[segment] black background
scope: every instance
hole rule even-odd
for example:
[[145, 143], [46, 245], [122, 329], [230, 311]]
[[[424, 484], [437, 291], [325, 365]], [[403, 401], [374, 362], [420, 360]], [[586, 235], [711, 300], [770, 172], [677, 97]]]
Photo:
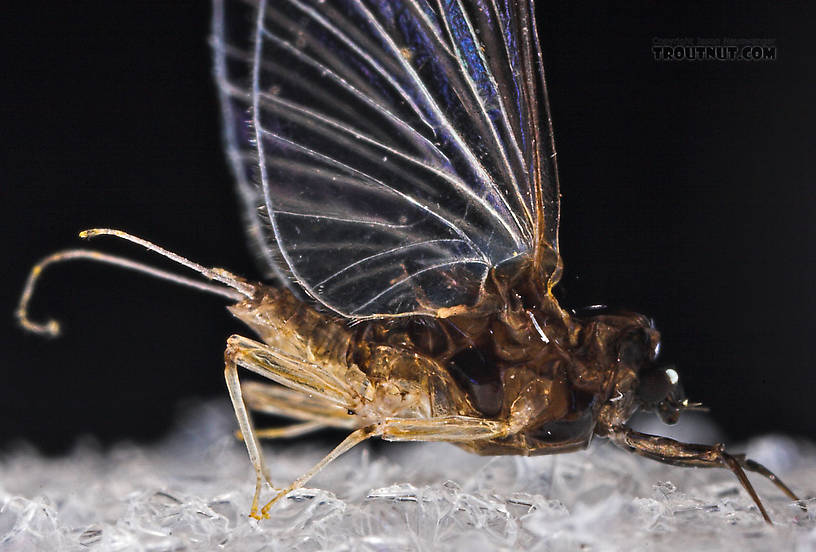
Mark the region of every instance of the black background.
[[[689, 395], [713, 407], [712, 416], [732, 440], [772, 431], [813, 437], [816, 431], [812, 402], [816, 385], [813, 356], [816, 265], [814, 136], [816, 84], [812, 25], [816, 12], [773, 4], [689, 5], [667, 12], [648, 2], [633, 3], [625, 11], [560, 3], [539, 5], [539, 23], [546, 57], [564, 195], [561, 242], [567, 272], [563, 283], [567, 307], [604, 303], [650, 314], [664, 333], [664, 358], [678, 363]], [[207, 42], [210, 10], [206, 3], [21, 3], [4, 11], [2, 102], [2, 252], [0, 444], [22, 439], [52, 453], [67, 449], [79, 435], [92, 434], [104, 441], [157, 438], [171, 426], [176, 407], [189, 398], [215, 396], [228, 401], [221, 376], [224, 338], [242, 327], [223, 310], [223, 300], [101, 265], [70, 263], [48, 270], [32, 306], [33, 317], [57, 317], [65, 328], [61, 339], [49, 340], [21, 332], [12, 319], [14, 304], [29, 267], [48, 252], [81, 244], [75, 232], [95, 225], [123, 228], [207, 265], [223, 266], [252, 278], [258, 274], [246, 249], [230, 175], [221, 152], [218, 111]], [[655, 62], [650, 49], [652, 37], [776, 38], [777, 62]], [[134, 247], [101, 238], [91, 246], [162, 264]]]

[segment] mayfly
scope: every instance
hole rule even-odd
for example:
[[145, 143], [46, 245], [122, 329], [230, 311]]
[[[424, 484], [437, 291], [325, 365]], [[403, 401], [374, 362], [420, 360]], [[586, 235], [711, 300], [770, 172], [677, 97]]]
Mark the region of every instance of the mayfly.
[[[22, 296], [17, 316], [28, 330], [56, 334], [56, 322], [35, 323], [26, 310], [39, 274], [50, 263], [83, 257], [112, 263], [223, 295], [236, 302], [228, 309], [255, 332], [259, 339], [234, 335], [227, 340], [225, 377], [239, 427], [257, 476], [250, 516], [264, 518], [275, 502], [303, 485], [331, 461], [371, 436], [394, 441], [442, 441], [482, 455], [541, 455], [583, 450], [595, 435], [642, 456], [677, 466], [722, 467], [732, 470], [767, 522], [771, 520], [744, 472], [756, 472], [773, 481], [792, 501], [798, 498], [768, 469], [719, 445], [690, 444], [634, 431], [626, 423], [638, 408], [653, 411], [670, 424], [684, 411], [700, 407], [684, 398], [676, 370], [656, 363], [660, 335], [648, 317], [630, 313], [591, 313], [582, 317], [562, 308], [551, 293], [563, 270], [558, 239], [560, 196], [552, 125], [532, 0], [215, 0], [212, 43], [223, 112], [225, 142], [242, 200], [250, 243], [273, 285], [249, 282], [222, 269], [209, 269], [121, 231], [94, 228], [81, 236], [111, 235], [135, 242], [194, 270], [216, 283], [202, 283], [101, 252], [78, 249], [53, 254], [34, 267]], [[259, 439], [303, 434], [323, 428], [346, 429], [350, 434], [318, 464], [283, 490], [274, 487], [266, 470]], [[291, 426], [255, 430], [249, 410], [293, 419]], [[240, 383], [239, 366], [267, 380]], [[262, 508], [260, 500], [265, 482], [276, 493]]]

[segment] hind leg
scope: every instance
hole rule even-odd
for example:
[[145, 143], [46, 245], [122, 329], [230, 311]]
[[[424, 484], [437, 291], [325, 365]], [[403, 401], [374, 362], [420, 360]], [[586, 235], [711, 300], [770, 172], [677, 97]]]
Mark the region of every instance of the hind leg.
[[501, 437], [507, 435], [510, 430], [509, 423], [462, 416], [448, 416], [422, 419], [408, 418], [387, 418], [375, 424], [357, 429], [312, 468], [281, 491], [261, 509], [261, 516], [268, 517], [268, 511], [276, 502], [291, 492], [303, 486], [330, 462], [360, 443], [371, 437], [379, 436], [386, 440], [399, 441], [421, 441], [464, 442]]
[[[379, 434], [379, 430], [378, 426], [374, 425], [357, 429], [353, 432], [319, 462], [308, 471], [294, 481], [287, 487], [276, 494], [260, 511], [260, 517], [267, 518], [269, 509], [279, 500], [291, 492], [303, 486], [329, 463], [358, 444], [366, 440], [371, 437]], [[255, 507], [258, 504], [252, 503]]]

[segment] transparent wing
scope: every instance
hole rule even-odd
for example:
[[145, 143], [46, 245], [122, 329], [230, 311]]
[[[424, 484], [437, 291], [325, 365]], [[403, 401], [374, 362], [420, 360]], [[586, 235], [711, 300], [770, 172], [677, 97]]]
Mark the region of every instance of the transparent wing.
[[354, 318], [436, 312], [439, 308], [473, 304], [490, 267], [519, 255], [533, 255], [542, 248], [557, 250], [558, 197], [548, 112], [538, 106], [545, 93], [531, 2], [504, 0], [459, 2], [448, 0], [284, 0], [264, 1], [216, 0], [214, 23], [216, 74], [222, 97], [228, 150], [246, 208], [250, 237], [265, 265], [285, 282], [342, 315]]

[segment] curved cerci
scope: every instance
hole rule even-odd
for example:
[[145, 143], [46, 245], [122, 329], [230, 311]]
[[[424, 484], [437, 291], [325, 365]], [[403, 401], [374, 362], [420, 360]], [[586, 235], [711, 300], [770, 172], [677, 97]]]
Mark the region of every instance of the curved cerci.
[[360, 318], [437, 312], [440, 308], [474, 304], [490, 267], [520, 255], [531, 255], [541, 246], [557, 251], [558, 198], [551, 133], [531, 1], [278, 0], [263, 2], [224, 0], [215, 3], [214, 38], [217, 80], [221, 91], [227, 147], [244, 205], [250, 238], [264, 267], [288, 286], [346, 317]]

